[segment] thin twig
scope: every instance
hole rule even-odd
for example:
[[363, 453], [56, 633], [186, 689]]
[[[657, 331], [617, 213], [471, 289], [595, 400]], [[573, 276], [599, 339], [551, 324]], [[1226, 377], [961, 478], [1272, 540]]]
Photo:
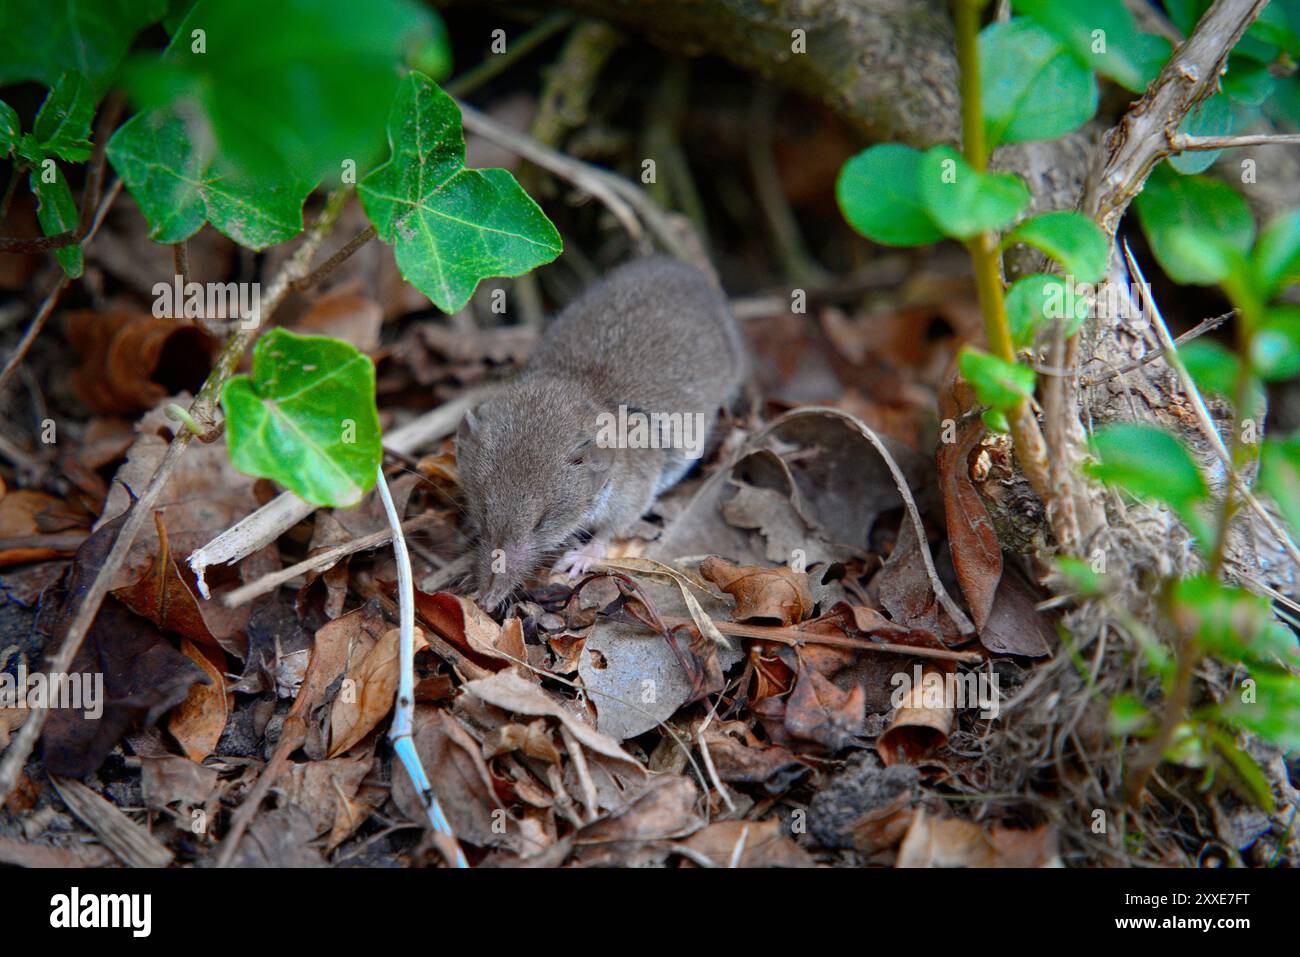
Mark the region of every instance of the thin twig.
[[[81, 601], [57, 652], [48, 662], [50, 672], [67, 672], [131, 547], [194, 435], [190, 429], [178, 429], [161, 462], [144, 490], [131, 506], [112, 546]], [[330, 196], [320, 217], [299, 248], [270, 284], [262, 311], [262, 320], [270, 316], [284, 298], [292, 278], [302, 274], [340, 212], [347, 193], [340, 191]], [[194, 420], [207, 424], [212, 422], [221, 387], [237, 368], [246, 349], [258, 332], [257, 326], [238, 329], [226, 344], [189, 411]], [[39, 709], [25, 722], [0, 761], [0, 803], [11, 793], [45, 723], [49, 709]]]
[[172, 248], [173, 252], [173, 261], [175, 274], [181, 278], [182, 284], [188, 283], [189, 279], [189, 261], [187, 244], [186, 240], [173, 244]]
[[1169, 141], [1172, 152], [1177, 153], [1192, 151], [1206, 151], [1262, 145], [1300, 145], [1300, 134], [1250, 134], [1223, 136], [1195, 136], [1179, 133], [1172, 136]]
[[338, 251], [327, 259], [310, 274], [292, 283], [292, 288], [298, 292], [312, 287], [327, 278], [336, 268], [377, 235], [376, 229], [372, 224], [363, 229]]
[[[295, 564], [265, 575], [222, 596], [222, 603], [231, 608], [239, 607], [302, 575], [331, 566], [342, 558], [360, 551], [380, 547], [392, 540], [392, 531], [388, 527], [326, 549]], [[439, 517], [432, 512], [415, 517], [405, 522], [402, 527], [404, 532], [412, 532], [431, 524]]]
[[603, 203], [619, 221], [635, 241], [643, 235], [642, 225], [631, 205], [611, 181], [613, 175], [545, 146], [526, 134], [509, 129], [465, 103], [460, 102], [463, 126], [467, 130], [499, 145], [547, 170]]

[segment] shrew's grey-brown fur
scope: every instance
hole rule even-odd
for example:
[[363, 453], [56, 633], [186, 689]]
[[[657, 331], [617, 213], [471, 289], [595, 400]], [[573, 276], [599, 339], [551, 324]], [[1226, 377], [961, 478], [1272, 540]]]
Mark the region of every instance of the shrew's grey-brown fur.
[[600, 555], [609, 539], [623, 534], [692, 464], [684, 448], [608, 448], [596, 441], [603, 412], [617, 417], [620, 407], [648, 414], [701, 414], [710, 429], [720, 408], [736, 395], [749, 370], [746, 346], [721, 292], [697, 267], [658, 255], [625, 264], [585, 291], [555, 318], [519, 376], [468, 414], [457, 435], [457, 456], [468, 518], [474, 538], [474, 573], [483, 605], [496, 608], [555, 551], [574, 544], [580, 530], [590, 534], [588, 545], [567, 553], [556, 568], [576, 573]]

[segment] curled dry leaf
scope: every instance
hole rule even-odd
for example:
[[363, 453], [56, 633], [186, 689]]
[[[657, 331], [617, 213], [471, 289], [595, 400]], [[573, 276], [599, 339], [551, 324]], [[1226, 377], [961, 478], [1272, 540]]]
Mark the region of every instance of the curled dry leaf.
[[444, 592], [429, 594], [416, 589], [415, 594], [416, 610], [421, 619], [437, 634], [464, 652], [477, 663], [490, 670], [497, 671], [513, 665], [518, 671], [527, 672], [519, 662], [528, 662], [521, 624], [518, 619], [510, 619], [503, 625], [499, 625], [471, 599]]
[[156, 810], [163, 810], [178, 804], [178, 809], [184, 816], [192, 808], [206, 806], [215, 794], [218, 786], [219, 772], [185, 757], [164, 754], [160, 755], [144, 755], [140, 757], [142, 773], [142, 793], [146, 807]]
[[483, 743], [483, 755], [487, 760], [514, 751], [519, 751], [529, 756], [557, 766], [561, 764], [561, 757], [552, 740], [544, 720], [540, 718], [526, 725], [515, 723], [504, 725], [489, 733]]
[[700, 565], [701, 575], [733, 597], [736, 603], [733, 618], [738, 621], [759, 622], [774, 621], [781, 625], [792, 625], [811, 615], [814, 605], [806, 574], [783, 567], [766, 568], [755, 566], [739, 567], [717, 557], [710, 557]]
[[[329, 757], [333, 758], [349, 750], [370, 732], [392, 710], [399, 677], [400, 629], [391, 628], [359, 660], [355, 658], [348, 670], [342, 686], [333, 703], [330, 721], [331, 731]], [[421, 631], [416, 628], [414, 646], [416, 651], [428, 646]]]
[[185, 700], [170, 713], [168, 729], [192, 762], [201, 762], [213, 752], [224, 730], [233, 701], [233, 694], [227, 693], [223, 671], [200, 648], [187, 639], [182, 639], [181, 651], [208, 676], [208, 683], [192, 685]]
[[109, 415], [132, 414], [149, 408], [163, 398], [183, 389], [195, 389], [207, 378], [214, 341], [201, 327], [184, 320], [156, 317], [149, 313], [129, 311], [100, 312], [84, 310], [67, 313], [64, 321], [69, 342], [83, 357], [83, 364], [73, 375], [73, 385], [80, 400], [93, 412]]
[[56, 498], [41, 492], [26, 490], [0, 491], [0, 550], [0, 567], [43, 561], [52, 558], [73, 555], [86, 537], [85, 528], [88, 523], [86, 515]]
[[886, 764], [905, 762], [914, 763], [933, 753], [946, 744], [955, 718], [955, 710], [944, 685], [948, 672], [932, 664], [915, 665], [912, 675], [920, 674], [922, 680], [918, 682], [909, 677], [910, 686], [902, 703], [896, 709], [890, 724], [877, 743], [878, 752]]

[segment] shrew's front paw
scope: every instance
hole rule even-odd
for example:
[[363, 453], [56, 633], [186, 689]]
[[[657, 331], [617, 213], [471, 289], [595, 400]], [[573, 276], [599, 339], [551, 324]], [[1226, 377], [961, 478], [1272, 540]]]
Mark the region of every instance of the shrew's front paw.
[[553, 568], [554, 574], [567, 575], [571, 579], [575, 579], [589, 572], [593, 565], [605, 557], [608, 543], [598, 539], [592, 539], [579, 548], [571, 549], [558, 559]]

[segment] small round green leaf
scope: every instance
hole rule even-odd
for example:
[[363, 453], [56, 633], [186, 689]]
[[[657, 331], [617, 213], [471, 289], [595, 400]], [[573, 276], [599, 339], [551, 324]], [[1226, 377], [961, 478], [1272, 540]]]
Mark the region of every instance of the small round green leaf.
[[932, 243], [944, 239], [944, 234], [929, 217], [919, 192], [918, 175], [922, 154], [911, 147], [893, 143], [872, 146], [848, 160], [837, 177], [836, 194], [840, 208], [847, 222], [859, 233], [878, 243], [891, 246], [914, 246]]
[[1208, 495], [1203, 477], [1184, 445], [1172, 435], [1158, 428], [1134, 423], [1118, 423], [1099, 429], [1092, 437], [1091, 448], [1098, 461], [1088, 466], [1087, 471], [1096, 479], [1118, 486], [1136, 497], [1161, 501], [1177, 511], [1194, 535], [1203, 541], [1208, 540], [1208, 528], [1197, 507]]
[[1081, 63], [1112, 79], [1132, 92], [1139, 93], [1155, 78], [1171, 51], [1170, 43], [1164, 38], [1139, 32], [1133, 17], [1122, 0], [1013, 0], [1016, 11], [1027, 15], [1061, 41]]
[[1033, 369], [1027, 366], [1010, 362], [968, 346], [962, 349], [959, 355], [959, 368], [962, 375], [973, 387], [979, 402], [1002, 412], [1013, 409], [1033, 393], [1036, 376]]
[[1092, 220], [1078, 212], [1061, 210], [1040, 214], [1018, 225], [1004, 240], [1004, 244], [1025, 243], [1038, 249], [1059, 263], [1069, 278], [1076, 282], [1094, 283], [1104, 275], [1110, 251], [1105, 236]]
[[1251, 367], [1266, 381], [1282, 381], [1300, 374], [1300, 306], [1282, 305], [1271, 308], [1264, 321], [1251, 337]]
[[1088, 302], [1086, 297], [1074, 294], [1068, 283], [1059, 276], [1037, 273], [1017, 280], [1008, 290], [1005, 302], [1014, 345], [1020, 350], [1032, 347], [1040, 328], [1054, 320], [1064, 320], [1066, 336], [1073, 335], [1082, 325], [1088, 314]]
[[1258, 484], [1259, 488], [1271, 497], [1280, 509], [1295, 534], [1300, 534], [1300, 433], [1284, 438], [1270, 437], [1262, 444]]
[[1009, 22], [992, 24], [982, 31], [979, 40], [981, 75], [981, 101], [990, 148], [1003, 144], [1056, 138], [1072, 131], [1092, 117], [1098, 105], [1098, 86], [1090, 70], [1069, 53], [1059, 40], [1030, 19], [1015, 19]]
[[1030, 193], [1024, 181], [1011, 173], [981, 173], [970, 166], [956, 150], [948, 146], [933, 147], [923, 155], [918, 172], [919, 190], [930, 218], [951, 238], [968, 239], [982, 232], [1000, 229], [1010, 224], [1030, 202]]
[[1165, 272], [1177, 282], [1188, 284], [1211, 284], [1220, 281], [1236, 264], [1234, 260], [1249, 253], [1255, 234], [1254, 220], [1243, 197], [1224, 183], [1201, 176], [1180, 176], [1162, 164], [1155, 169], [1135, 203], [1154, 254]]
[[1263, 296], [1268, 298], [1290, 285], [1300, 282], [1300, 210], [1295, 210], [1276, 219], [1265, 229], [1254, 249], [1252, 258], [1255, 274]]
[[1235, 353], [1209, 338], [1198, 338], [1178, 348], [1179, 355], [1200, 392], [1213, 394], [1228, 398], [1233, 396], [1241, 362]]
[[375, 481], [382, 454], [379, 420], [375, 403], [375, 373], [372, 361], [348, 343], [327, 337], [301, 336], [276, 328], [261, 337], [254, 348], [252, 376], [238, 375], [225, 384], [221, 399], [226, 418], [226, 435], [232, 463], [243, 473], [269, 478], [316, 505], [335, 507], [354, 506]]

